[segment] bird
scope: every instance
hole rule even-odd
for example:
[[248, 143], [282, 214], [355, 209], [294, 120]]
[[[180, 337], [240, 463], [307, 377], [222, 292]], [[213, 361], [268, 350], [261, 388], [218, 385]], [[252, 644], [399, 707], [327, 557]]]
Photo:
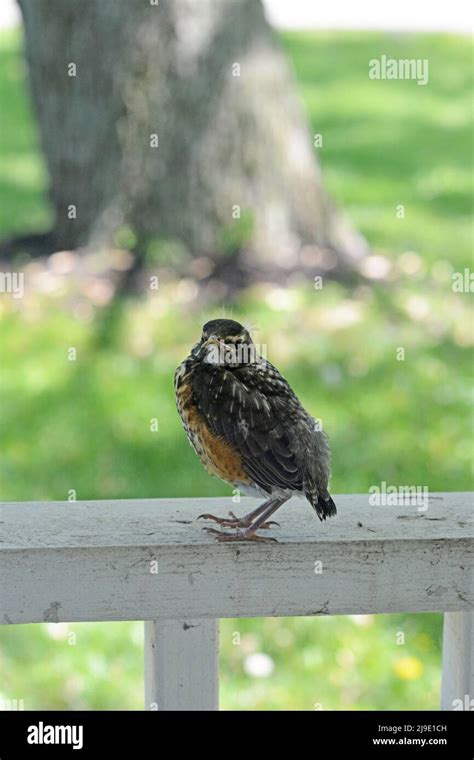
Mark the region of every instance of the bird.
[[177, 409], [190, 443], [207, 471], [233, 486], [240, 493], [265, 499], [260, 506], [239, 518], [231, 511], [227, 518], [206, 513], [197, 518], [218, 523], [220, 529], [205, 527], [219, 542], [248, 541], [273, 542], [275, 538], [258, 534], [258, 529], [268, 529], [277, 523], [268, 519], [293, 495], [305, 497], [321, 521], [336, 515], [336, 506], [328, 491], [330, 472], [330, 448], [327, 434], [303, 406], [287, 381], [267, 359], [261, 356], [246, 327], [231, 319], [213, 319], [204, 324], [200, 339], [176, 370], [174, 379]]

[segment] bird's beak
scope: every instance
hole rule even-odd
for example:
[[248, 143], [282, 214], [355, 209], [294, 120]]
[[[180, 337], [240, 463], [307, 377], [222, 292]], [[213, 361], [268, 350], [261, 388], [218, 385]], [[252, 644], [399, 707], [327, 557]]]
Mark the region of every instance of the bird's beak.
[[211, 335], [207, 340], [205, 343], [205, 345], [219, 345], [220, 342], [217, 336], [215, 335]]
[[212, 335], [204, 341], [196, 346], [197, 350], [195, 355], [200, 358], [205, 355], [209, 346], [214, 345], [219, 345], [219, 340], [216, 335]]

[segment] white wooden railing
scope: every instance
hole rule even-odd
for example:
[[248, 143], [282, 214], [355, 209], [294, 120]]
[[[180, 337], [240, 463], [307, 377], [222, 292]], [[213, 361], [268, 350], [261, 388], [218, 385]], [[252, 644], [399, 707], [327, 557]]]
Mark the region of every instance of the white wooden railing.
[[413, 506], [371, 506], [367, 495], [337, 495], [338, 517], [321, 525], [307, 503], [294, 499], [277, 513], [281, 527], [271, 529], [279, 544], [216, 543], [195, 519], [201, 512], [247, 511], [256, 500], [244, 499], [238, 506], [229, 498], [2, 504], [0, 522], [0, 623], [9, 624], [48, 622], [145, 620], [145, 709], [218, 709], [218, 619], [224, 617], [306, 616], [429, 611], [445, 612], [441, 706], [447, 710], [474, 697], [474, 586], [473, 493], [447, 493], [430, 495], [427, 510]]

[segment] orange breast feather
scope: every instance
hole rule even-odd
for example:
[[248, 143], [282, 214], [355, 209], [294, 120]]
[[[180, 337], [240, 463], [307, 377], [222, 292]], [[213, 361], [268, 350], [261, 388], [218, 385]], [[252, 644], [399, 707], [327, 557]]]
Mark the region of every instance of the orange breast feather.
[[178, 408], [189, 439], [202, 463], [208, 472], [233, 485], [238, 483], [250, 484], [250, 479], [243, 469], [240, 454], [226, 441], [211, 431], [201, 413], [193, 402], [191, 388], [187, 378], [183, 376], [182, 381], [177, 389], [177, 396]]

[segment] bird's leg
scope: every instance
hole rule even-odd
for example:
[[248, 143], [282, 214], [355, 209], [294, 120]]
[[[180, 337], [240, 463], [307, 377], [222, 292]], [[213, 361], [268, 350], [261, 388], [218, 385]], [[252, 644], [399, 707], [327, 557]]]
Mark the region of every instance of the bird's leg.
[[[217, 523], [223, 527], [242, 528], [246, 528], [250, 526], [254, 520], [272, 504], [277, 501], [276, 497], [272, 497], [252, 511], [240, 518], [237, 517], [233, 512], [229, 512], [229, 517], [225, 518], [221, 518], [210, 514], [205, 514], [199, 515], [197, 519], [202, 519], [211, 520]], [[260, 527], [266, 528], [273, 524], [277, 524], [272, 521], [267, 525], [262, 524]]]
[[273, 538], [260, 536], [256, 535], [256, 531], [266, 525], [267, 518], [271, 516], [275, 511], [287, 501], [288, 497], [281, 497], [268, 500], [263, 506], [267, 508], [249, 525], [243, 529], [240, 529], [233, 533], [227, 533], [211, 528], [204, 528], [207, 532], [215, 536], [218, 542], [245, 541], [254, 541], [267, 543], [274, 542], [279, 542]]

